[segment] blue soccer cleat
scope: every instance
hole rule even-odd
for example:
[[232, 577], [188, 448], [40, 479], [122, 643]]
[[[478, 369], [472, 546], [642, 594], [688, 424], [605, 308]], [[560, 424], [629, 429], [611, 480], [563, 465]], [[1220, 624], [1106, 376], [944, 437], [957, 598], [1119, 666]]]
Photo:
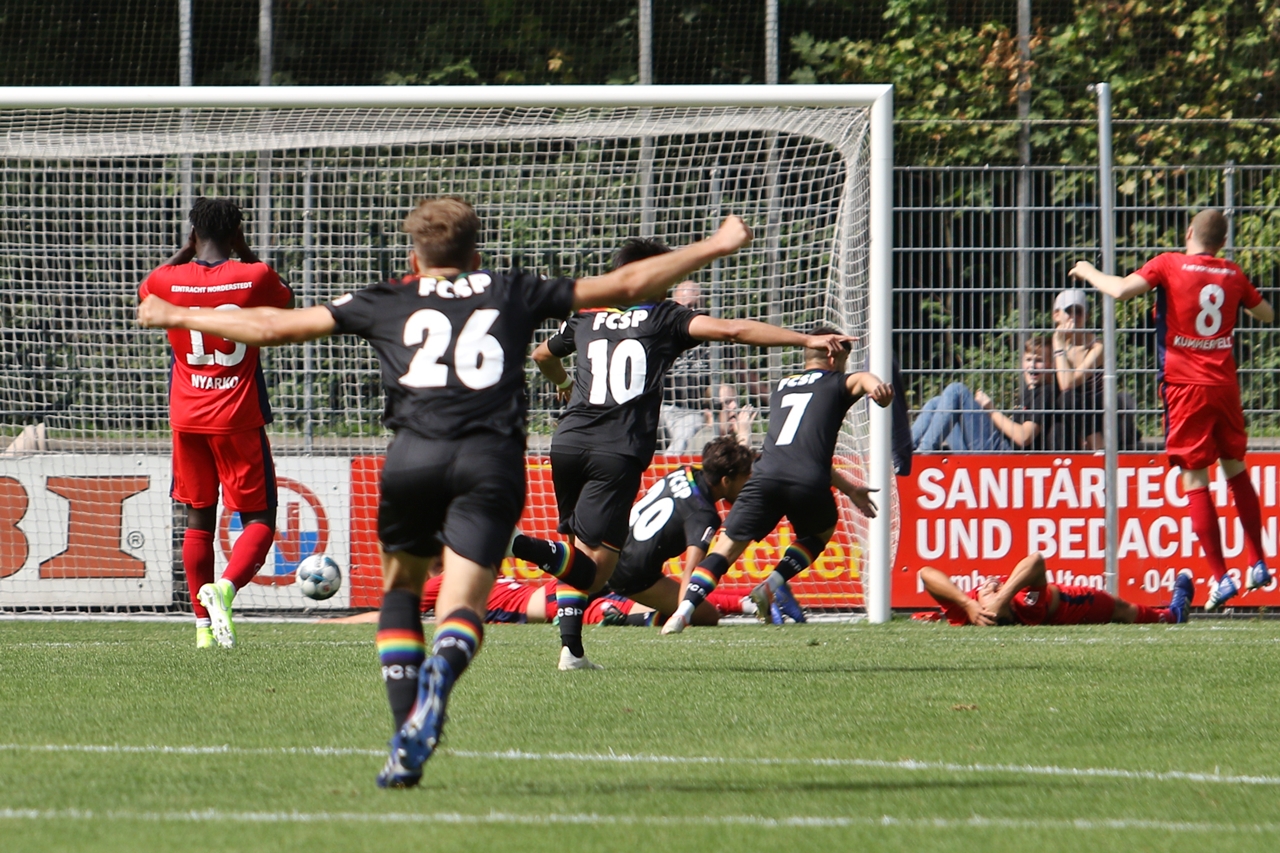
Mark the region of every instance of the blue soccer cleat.
[[784, 624], [783, 616], [776, 603], [771, 603], [769, 611], [769, 623], [775, 625], [779, 626]]
[[390, 742], [390, 753], [387, 763], [376, 779], [378, 786], [385, 788], [404, 788], [416, 786], [422, 777], [421, 767], [432, 755], [439, 742], [445, 720], [445, 710], [449, 694], [456, 679], [449, 664], [437, 654], [425, 660], [420, 669], [418, 693], [414, 707], [405, 723]]
[[805, 623], [807, 620], [803, 610], [791, 591], [788, 584], [784, 583], [773, 591], [773, 599], [782, 614], [797, 623]]
[[1190, 570], [1184, 570], [1178, 573], [1174, 583], [1174, 590], [1168, 608], [1174, 616], [1175, 623], [1186, 623], [1194, 596], [1194, 582]]
[[1250, 567], [1246, 573], [1245, 589], [1251, 591], [1263, 588], [1272, 582], [1273, 576], [1263, 561], [1259, 561]]
[[1238, 583], [1229, 575], [1224, 575], [1220, 581], [1210, 581], [1209, 595], [1204, 608], [1206, 612], [1213, 612], [1219, 610], [1225, 602], [1237, 595], [1240, 589]]

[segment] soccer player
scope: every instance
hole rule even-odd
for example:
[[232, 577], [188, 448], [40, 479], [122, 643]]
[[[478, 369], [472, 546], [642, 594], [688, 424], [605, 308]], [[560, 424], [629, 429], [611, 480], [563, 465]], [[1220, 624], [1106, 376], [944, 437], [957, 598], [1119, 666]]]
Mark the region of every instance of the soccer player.
[[[169, 383], [170, 419], [172, 434], [172, 497], [188, 508], [182, 555], [196, 622], [196, 648], [236, 645], [232, 606], [237, 591], [248, 584], [261, 567], [274, 541], [277, 499], [272, 455], [264, 427], [272, 418], [257, 348], [181, 328], [167, 333], [172, 350]], [[198, 198], [190, 211], [191, 233], [186, 245], [145, 279], [138, 292], [142, 300], [151, 295], [207, 313], [261, 306], [286, 307], [293, 296], [271, 267], [260, 261], [244, 241], [241, 209], [232, 200]], [[214, 583], [214, 534], [220, 485], [224, 506], [240, 514], [242, 528], [221, 578]]]
[[1043, 555], [1035, 552], [1020, 560], [1006, 581], [989, 579], [966, 594], [943, 572], [931, 567], [923, 567], [917, 574], [925, 589], [942, 608], [943, 615], [951, 625], [991, 626], [1012, 624], [1035, 625], [1066, 625], [1120, 623], [1185, 623], [1195, 590], [1189, 572], [1178, 573], [1170, 605], [1162, 608], [1133, 604], [1091, 587], [1048, 583]]
[[[806, 346], [804, 372], [781, 379], [770, 398], [769, 425], [761, 458], [726, 518], [725, 528], [713, 551], [696, 566], [677, 611], [663, 625], [663, 634], [679, 633], [690, 624], [693, 613], [750, 543], [765, 538], [786, 515], [797, 535], [760, 591], [775, 592], [810, 565], [822, 553], [835, 530], [838, 515], [831, 488], [838, 481], [833, 477], [832, 456], [845, 414], [855, 401], [866, 395], [880, 407], [891, 405], [893, 388], [869, 372], [844, 374], [849, 352], [842, 346], [833, 353], [826, 344], [836, 330], [820, 326], [812, 334], [825, 343], [819, 347]], [[875, 513], [869, 489], [857, 488], [853, 502], [865, 513]]]
[[1213, 573], [1205, 610], [1214, 612], [1241, 590], [1238, 581], [1227, 573], [1215, 505], [1209, 491], [1208, 467], [1218, 459], [1231, 491], [1244, 532], [1250, 562], [1243, 584], [1249, 590], [1264, 587], [1273, 581], [1262, 549], [1260, 504], [1243, 460], [1248, 442], [1232, 346], [1238, 310], [1241, 305], [1252, 317], [1267, 324], [1274, 321], [1274, 311], [1236, 264], [1216, 256], [1226, 242], [1227, 218], [1218, 209], [1197, 212], [1185, 233], [1185, 253], [1168, 252], [1157, 255], [1136, 272], [1123, 277], [1104, 274], [1087, 262], [1078, 262], [1069, 273], [1122, 302], [1157, 289], [1155, 311], [1160, 389], [1165, 409], [1166, 452], [1171, 463], [1180, 467], [1191, 523]]
[[[138, 317], [144, 326], [192, 329], [260, 346], [298, 342], [336, 334], [356, 334], [370, 342], [378, 356], [387, 401], [384, 422], [395, 432], [381, 477], [378, 525], [385, 586], [377, 642], [396, 730], [379, 786], [408, 787], [420, 782], [423, 766], [439, 742], [448, 695], [481, 646], [486, 601], [525, 500], [525, 423], [527, 407], [522, 364], [534, 331], [544, 320], [594, 305], [640, 303], [662, 297], [667, 288], [716, 258], [727, 256], [749, 242], [752, 234], [740, 218], [729, 216], [714, 235], [681, 249], [625, 266], [600, 277], [551, 279], [526, 271], [484, 271], [476, 248], [481, 223], [470, 203], [458, 198], [425, 199], [406, 218], [403, 228], [414, 240], [408, 259], [413, 274], [340, 297], [327, 305], [286, 312], [264, 308], [227, 312], [182, 310], [154, 297], [144, 300]], [[438, 558], [444, 567], [432, 653], [427, 658], [418, 607], [427, 570]]]
[[[560, 581], [557, 607], [562, 644], [560, 670], [596, 668], [585, 656], [581, 636], [581, 613], [589, 594], [601, 590], [612, 574], [628, 531], [628, 515], [655, 450], [665, 375], [679, 355], [705, 341], [729, 341], [757, 346], [802, 346], [833, 352], [849, 337], [837, 334], [807, 335], [755, 321], [715, 319], [669, 298], [628, 308], [594, 308], [576, 313], [556, 335], [537, 347], [533, 356], [543, 374], [570, 399], [553, 437], [550, 455], [561, 533], [572, 536], [577, 549], [593, 558], [591, 565], [572, 562], [573, 546], [517, 536], [511, 547], [514, 556], [542, 567]], [[615, 256], [614, 270], [671, 251], [659, 240], [634, 238], [625, 242]], [[567, 375], [561, 360], [578, 351], [574, 378]]]

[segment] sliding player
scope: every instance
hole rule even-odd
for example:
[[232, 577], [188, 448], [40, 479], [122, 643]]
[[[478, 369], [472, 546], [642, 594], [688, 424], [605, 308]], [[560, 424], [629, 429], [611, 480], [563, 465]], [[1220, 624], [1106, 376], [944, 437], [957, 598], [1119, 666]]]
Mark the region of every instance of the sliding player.
[[[600, 304], [633, 304], [662, 297], [667, 288], [716, 258], [727, 256], [749, 242], [752, 234], [740, 218], [729, 216], [713, 236], [673, 252], [631, 264], [598, 278], [550, 279], [525, 271], [502, 273], [482, 270], [476, 246], [481, 224], [471, 204], [455, 197], [423, 200], [402, 226], [414, 239], [408, 258], [412, 273], [399, 282], [382, 282], [324, 305], [288, 312], [262, 308], [225, 312], [184, 310], [152, 297], [143, 302], [138, 317], [144, 326], [193, 329], [255, 345], [278, 345], [338, 334], [356, 334], [368, 340], [378, 354], [387, 401], [385, 423], [395, 431], [382, 474], [378, 521], [385, 589], [377, 640], [397, 732], [377, 784], [388, 787], [416, 786], [440, 738], [448, 695], [481, 646], [487, 598], [525, 499], [525, 431], [524, 356], [534, 331], [545, 319]], [[427, 659], [418, 607], [427, 569], [441, 558], [443, 575], [432, 655]], [[575, 554], [585, 566], [590, 557]]]
[[[758, 346], [802, 346], [834, 352], [847, 337], [838, 334], [806, 335], [755, 321], [717, 319], [668, 299], [629, 308], [595, 308], [575, 314], [558, 333], [535, 350], [534, 358], [543, 374], [569, 397], [569, 404], [555, 432], [549, 452], [562, 534], [572, 535], [578, 549], [592, 557], [593, 566], [570, 561], [570, 546], [518, 536], [511, 546], [514, 555], [544, 568], [561, 582], [557, 607], [562, 643], [560, 670], [595, 668], [585, 656], [581, 636], [581, 613], [588, 595], [601, 589], [612, 575], [628, 531], [628, 515], [655, 450], [665, 375], [679, 355], [705, 341], [728, 341]], [[626, 240], [615, 257], [615, 269], [671, 251], [655, 238]], [[561, 360], [576, 351], [575, 377], [568, 377]]]
[[1185, 570], [1177, 575], [1170, 605], [1160, 608], [1132, 604], [1093, 587], [1061, 585], [1048, 582], [1043, 556], [1037, 551], [1022, 559], [1005, 582], [991, 579], [966, 594], [943, 572], [931, 567], [923, 567], [918, 574], [924, 588], [942, 608], [944, 616], [950, 624], [986, 626], [1014, 624], [1031, 625], [1068, 625], [1118, 623], [1185, 623], [1195, 593], [1190, 573]]
[[1235, 263], [1216, 257], [1226, 242], [1227, 218], [1217, 209], [1197, 212], [1185, 234], [1185, 253], [1163, 252], [1126, 277], [1106, 275], [1087, 262], [1078, 262], [1069, 273], [1122, 302], [1158, 288], [1154, 313], [1158, 331], [1159, 381], [1165, 412], [1166, 452], [1171, 463], [1180, 467], [1191, 523], [1213, 573], [1205, 611], [1215, 611], [1240, 591], [1239, 583], [1227, 572], [1221, 543], [1217, 512], [1209, 490], [1208, 467], [1217, 459], [1228, 481], [1243, 529], [1250, 561], [1243, 586], [1250, 591], [1272, 583], [1261, 542], [1261, 506], [1243, 461], [1248, 442], [1232, 345], [1239, 306], [1260, 322], [1273, 323], [1275, 312]]
[[[169, 390], [173, 453], [172, 497], [188, 507], [182, 554], [196, 622], [196, 648], [234, 647], [237, 635], [232, 618], [233, 597], [258, 573], [274, 541], [277, 497], [272, 457], [264, 427], [272, 418], [257, 348], [203, 335], [199, 332], [174, 329], [167, 333], [172, 350]], [[141, 300], [153, 295], [206, 312], [260, 306], [287, 307], [293, 295], [270, 266], [261, 262], [244, 241], [241, 209], [230, 199], [197, 199], [190, 212], [191, 232], [187, 245], [147, 277], [138, 290]], [[214, 535], [220, 485], [224, 506], [240, 514], [242, 528], [221, 579], [214, 583]]]
[[[774, 591], [807, 568], [820, 555], [833, 535], [838, 517], [832, 491], [832, 455], [845, 414], [853, 403], [864, 395], [883, 408], [892, 402], [893, 388], [869, 372], [844, 374], [849, 352], [842, 347], [833, 354], [825, 347], [804, 349], [805, 371], [782, 379], [771, 396], [769, 426], [761, 459], [726, 518], [725, 529], [713, 552], [700, 562], [693, 572], [680, 606], [663, 627], [663, 634], [678, 633], [690, 624], [693, 613], [746, 548], [769, 534], [785, 515], [791, 522], [797, 536], [765, 583]], [[859, 488], [853, 501], [865, 512], [874, 512], [868, 488]], [[829, 340], [836, 330], [820, 326], [812, 334]]]

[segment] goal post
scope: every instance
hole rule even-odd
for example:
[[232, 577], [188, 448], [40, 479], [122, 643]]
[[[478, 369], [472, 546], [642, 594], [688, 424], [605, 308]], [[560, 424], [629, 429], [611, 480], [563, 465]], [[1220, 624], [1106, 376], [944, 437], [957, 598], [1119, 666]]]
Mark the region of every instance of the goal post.
[[[131, 323], [138, 283], [179, 245], [193, 194], [234, 196], [246, 211], [246, 232], [306, 304], [318, 304], [401, 269], [406, 243], [396, 235], [399, 221], [417, 196], [449, 193], [474, 199], [486, 227], [482, 249], [491, 266], [520, 265], [573, 276], [600, 273], [618, 242], [645, 229], [675, 246], [704, 235], [727, 213], [743, 214], [757, 231], [754, 246], [703, 274], [704, 306], [724, 316], [757, 318], [799, 327], [827, 321], [858, 337], [850, 363], [888, 379], [892, 361], [892, 86], [310, 87], [0, 87], [0, 154], [6, 222], [0, 235], [0, 287], [6, 291], [0, 354], [9, 377], [0, 382], [0, 607], [157, 608], [180, 604], [180, 574], [150, 567], [173, 560], [165, 495], [143, 508], [137, 496], [166, 477], [165, 342]], [[383, 438], [375, 365], [369, 349], [339, 340], [282, 348], [263, 357], [278, 419], [269, 430], [300, 519], [281, 510], [278, 550], [292, 557], [324, 540], [357, 564], [370, 532], [359, 513]], [[887, 621], [895, 526], [890, 410], [861, 404], [852, 409], [837, 449], [843, 463], [878, 491], [881, 515], [866, 525], [843, 504], [841, 526], [851, 544], [842, 558], [858, 564], [858, 590], [813, 588], [811, 602], [862, 603], [871, 622]], [[782, 370], [796, 367], [797, 352], [767, 356], [728, 344], [712, 347], [704, 371], [708, 403], [758, 407]], [[531, 373], [531, 501], [549, 501], [534, 470], [556, 413], [554, 399]], [[315, 513], [329, 490], [347, 490], [322, 525]], [[264, 607], [285, 601], [267, 577], [259, 596]], [[111, 494], [97, 503], [80, 493], [98, 479]], [[358, 603], [347, 589], [333, 606]]]

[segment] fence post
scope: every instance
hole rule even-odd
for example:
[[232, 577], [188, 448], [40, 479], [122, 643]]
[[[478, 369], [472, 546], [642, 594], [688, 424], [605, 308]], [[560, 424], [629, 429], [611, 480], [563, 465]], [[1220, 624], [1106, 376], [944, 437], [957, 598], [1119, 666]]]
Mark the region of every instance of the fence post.
[[[1103, 389], [1104, 393], [1105, 503], [1105, 564], [1104, 577], [1106, 590], [1113, 595], [1118, 594], [1118, 545], [1119, 533], [1118, 450], [1116, 302], [1112, 296], [1102, 295], [1104, 355]], [[1111, 91], [1108, 83], [1098, 83], [1095, 87], [1098, 104], [1098, 126], [1099, 170], [1098, 183], [1099, 233], [1103, 272], [1114, 276], [1116, 269], [1115, 195], [1111, 113]]]
[[779, 35], [778, 0], [765, 0], [765, 82], [769, 85], [777, 85], [779, 81], [780, 68], [779, 55]]

